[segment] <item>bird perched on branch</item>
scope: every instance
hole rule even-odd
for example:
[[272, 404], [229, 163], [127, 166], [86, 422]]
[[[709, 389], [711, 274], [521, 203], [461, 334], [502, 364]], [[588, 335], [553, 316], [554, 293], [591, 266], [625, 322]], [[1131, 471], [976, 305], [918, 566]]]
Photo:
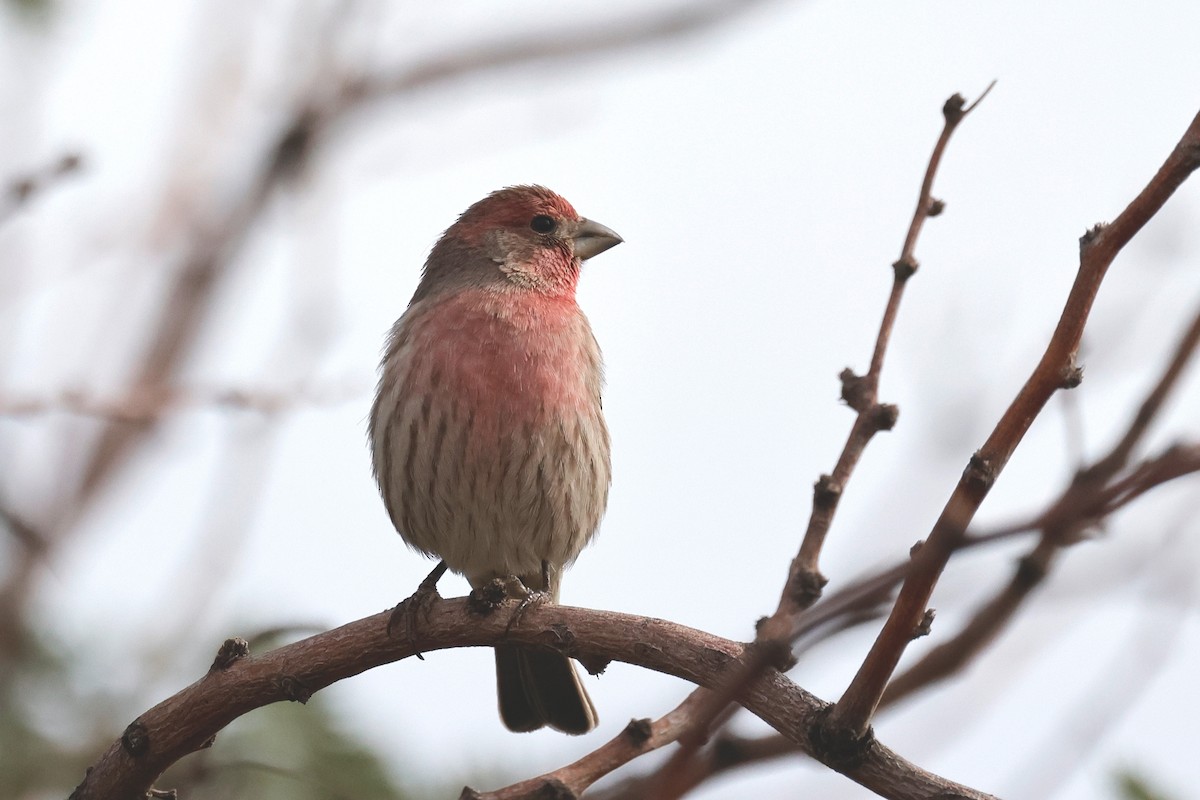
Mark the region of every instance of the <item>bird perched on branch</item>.
[[[391, 520], [405, 543], [442, 561], [423, 585], [430, 589], [446, 568], [463, 574], [477, 590], [497, 578], [517, 578], [530, 590], [558, 599], [562, 573], [594, 535], [605, 509], [610, 481], [610, 442], [601, 407], [602, 363], [599, 347], [575, 298], [582, 262], [622, 242], [613, 230], [580, 216], [564, 198], [540, 186], [517, 186], [496, 191], [468, 208], [433, 247], [410, 305], [391, 329], [369, 425], [374, 471]], [[508, 729], [527, 732], [547, 726], [571, 734], [583, 734], [596, 726], [596, 712], [570, 660], [558, 651], [508, 645], [495, 648], [500, 715]]]

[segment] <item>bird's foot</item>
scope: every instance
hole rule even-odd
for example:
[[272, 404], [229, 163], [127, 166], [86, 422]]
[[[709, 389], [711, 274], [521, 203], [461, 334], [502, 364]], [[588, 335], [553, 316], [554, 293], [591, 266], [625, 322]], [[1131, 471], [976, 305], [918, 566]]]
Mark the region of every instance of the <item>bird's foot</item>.
[[495, 578], [472, 590], [468, 596], [468, 610], [480, 616], [487, 616], [497, 610], [509, 596], [508, 582], [500, 578]]
[[546, 590], [533, 590], [524, 585], [518, 578], [512, 577], [507, 587], [509, 597], [520, 599], [505, 628], [506, 636], [516, 624], [518, 625], [527, 611], [537, 606], [552, 602], [552, 594]]
[[409, 643], [414, 647], [414, 653], [418, 659], [424, 660], [422, 654], [416, 647], [416, 633], [419, 622], [422, 615], [427, 623], [430, 619], [435, 602], [441, 599], [436, 587], [437, 583], [447, 570], [445, 562], [439, 562], [432, 572], [423, 580], [416, 591], [409, 597], [402, 601], [393, 609], [388, 621], [387, 630], [389, 638], [396, 627], [403, 626]]

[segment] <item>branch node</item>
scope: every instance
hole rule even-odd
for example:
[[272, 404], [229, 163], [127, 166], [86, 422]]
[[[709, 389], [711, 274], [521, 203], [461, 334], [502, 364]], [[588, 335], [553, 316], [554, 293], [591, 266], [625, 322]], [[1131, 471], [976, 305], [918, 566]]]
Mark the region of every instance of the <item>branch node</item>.
[[225, 640], [220, 647], [209, 672], [226, 670], [236, 662], [249, 654], [249, 643], [241, 637], [232, 637]]
[[905, 255], [892, 264], [895, 280], [902, 283], [906, 281], [916, 273], [919, 267], [919, 263], [915, 257], [911, 255]]
[[996, 477], [994, 466], [977, 451], [973, 454], [965, 471], [964, 476], [967, 480], [980, 486], [986, 490], [994, 484]]
[[603, 674], [612, 660], [604, 657], [588, 655], [573, 654], [573, 656], [585, 669], [591, 676], [598, 676]]
[[1060, 374], [1060, 388], [1067, 390], [1073, 389], [1079, 386], [1082, 382], [1084, 374], [1084, 368], [1075, 362], [1075, 355], [1072, 353], [1069, 363], [1064, 366]]
[[14, 202], [19, 204], [24, 202], [34, 194], [37, 184], [33, 177], [24, 177], [12, 181], [9, 186], [8, 190]]
[[642, 718], [640, 719], [632, 719], [622, 731], [622, 736], [628, 739], [634, 747], [640, 747], [650, 740], [652, 732], [652, 721], [648, 718]]
[[931, 218], [939, 216], [944, 212], [946, 205], [944, 201], [940, 199], [931, 197], [930, 200], [927, 211], [927, 216]]
[[544, 639], [549, 639], [548, 646], [567, 654], [573, 649], [576, 641], [576, 637], [573, 631], [565, 624], [557, 623], [546, 629], [546, 636], [541, 637]]
[[146, 795], [150, 798], [160, 798], [164, 800], [177, 800], [178, 792], [176, 789], [166, 789], [166, 790], [154, 788], [152, 787]]
[[816, 714], [815, 720], [808, 731], [813, 757], [837, 771], [844, 773], [857, 769], [865, 763], [868, 755], [876, 740], [871, 726], [860, 738], [853, 730], [843, 727], [835, 727], [830, 724], [832, 705], [828, 705]]
[[795, 667], [798, 661], [790, 645], [786, 640], [775, 639], [756, 640], [747, 647], [747, 655], [753, 657], [757, 656], [762, 658], [763, 662], [780, 672], [784, 673]]
[[834, 507], [840, 498], [843, 488], [831, 475], [821, 474], [818, 480], [814, 485], [813, 503], [816, 508], [826, 510]]
[[931, 633], [932, 624], [936, 615], [936, 609], [929, 608], [925, 610], [921, 619], [914, 630], [913, 634], [911, 638], [913, 640], [927, 636]]
[[292, 675], [284, 675], [275, 680], [275, 688], [286, 700], [306, 704], [313, 694], [300, 679]]
[[719, 649], [710, 647], [705, 647], [699, 652], [699, 657], [708, 665], [715, 670], [721, 670], [727, 667], [735, 658], [729, 654]]
[[942, 111], [947, 124], [954, 125], [961, 121], [965, 113], [966, 100], [960, 94], [956, 93], [947, 99], [943, 107]]
[[1097, 223], [1086, 231], [1084, 235], [1080, 237], [1079, 242], [1081, 255], [1092, 245], [1099, 236], [1107, 227], [1109, 223]]
[[1046, 567], [1041, 561], [1036, 559], [1030, 554], [1019, 559], [1014, 577], [1014, 583], [1021, 588], [1026, 589], [1032, 588], [1039, 584], [1046, 576]]
[[917, 540], [910, 548], [909, 554], [911, 558], [916, 556], [916, 555], [924, 545], [925, 541], [923, 540]]
[[[525, 800], [578, 800], [579, 796], [557, 777], [544, 780], [534, 788], [522, 791], [519, 796]], [[480, 800], [484, 795], [469, 787], [464, 787], [459, 796], [458, 800]]]
[[876, 431], [889, 431], [893, 429], [898, 420], [899, 412], [898, 405], [887, 403], [875, 405], [871, 412], [872, 422]]
[[839, 375], [842, 385], [841, 396], [848, 406], [857, 412], [862, 413], [869, 409], [874, 402], [874, 380], [870, 375], [859, 376], [847, 367]]
[[798, 608], [808, 608], [822, 596], [824, 586], [828, 583], [828, 579], [816, 569], [803, 569], [790, 577], [788, 589], [788, 595]]
[[301, 111], [276, 144], [270, 172], [283, 180], [293, 179], [298, 176], [309, 159], [316, 136], [319, 119], [317, 111], [311, 108]]
[[145, 753], [150, 748], [150, 739], [148, 729], [140, 720], [136, 720], [127, 726], [121, 737], [122, 746], [129, 754], [135, 758]]

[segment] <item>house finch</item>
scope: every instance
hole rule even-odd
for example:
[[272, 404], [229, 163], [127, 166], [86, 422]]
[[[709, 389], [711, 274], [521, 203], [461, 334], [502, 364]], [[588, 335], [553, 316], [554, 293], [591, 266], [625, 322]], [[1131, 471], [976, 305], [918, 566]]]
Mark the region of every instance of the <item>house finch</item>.
[[[602, 361], [598, 345], [575, 297], [582, 262], [623, 241], [609, 228], [581, 217], [564, 198], [540, 186], [518, 186], [496, 191], [467, 209], [433, 247], [410, 305], [391, 330], [370, 422], [374, 472], [393, 524], [407, 545], [443, 561], [430, 577], [435, 582], [445, 567], [464, 575], [474, 588], [515, 575], [527, 588], [558, 598], [562, 573], [595, 533], [605, 508], [610, 481], [610, 442], [601, 407]], [[532, 731], [546, 725], [569, 734], [584, 734], [596, 725], [596, 712], [569, 659], [555, 650], [501, 646], [495, 650], [500, 715], [512, 731]]]

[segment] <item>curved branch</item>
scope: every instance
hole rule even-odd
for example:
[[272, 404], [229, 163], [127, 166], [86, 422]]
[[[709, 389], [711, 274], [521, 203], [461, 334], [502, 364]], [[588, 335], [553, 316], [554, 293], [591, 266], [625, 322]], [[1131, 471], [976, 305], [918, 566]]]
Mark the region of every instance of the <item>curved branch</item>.
[[[596, 672], [615, 659], [668, 674], [708, 687], [727, 685], [730, 673], [744, 669], [744, 645], [663, 620], [602, 611], [550, 605], [528, 609], [520, 625], [508, 630], [513, 602], [502, 604], [502, 613], [479, 612], [479, 603], [462, 598], [434, 602], [427, 618], [411, 634], [406, 625], [393, 625], [394, 637], [387, 634], [392, 612], [384, 612], [251, 658], [242, 640], [228, 640], [206, 676], [141, 715], [101, 756], [72, 795], [72, 800], [141, 798], [165, 769], [189, 753], [209, 746], [218, 732], [238, 717], [258, 707], [283, 700], [306, 701], [315, 692], [335, 682], [424, 651], [467, 646], [491, 646], [505, 642], [554, 647], [575, 657]], [[913, 765], [872, 739], [851, 758], [827, 765], [884, 797], [902, 799], [928, 797], [988, 798], [985, 794], [954, 783]], [[809, 734], [828, 705], [772, 669], [746, 684], [736, 700], [807, 752], [819, 751]]]

